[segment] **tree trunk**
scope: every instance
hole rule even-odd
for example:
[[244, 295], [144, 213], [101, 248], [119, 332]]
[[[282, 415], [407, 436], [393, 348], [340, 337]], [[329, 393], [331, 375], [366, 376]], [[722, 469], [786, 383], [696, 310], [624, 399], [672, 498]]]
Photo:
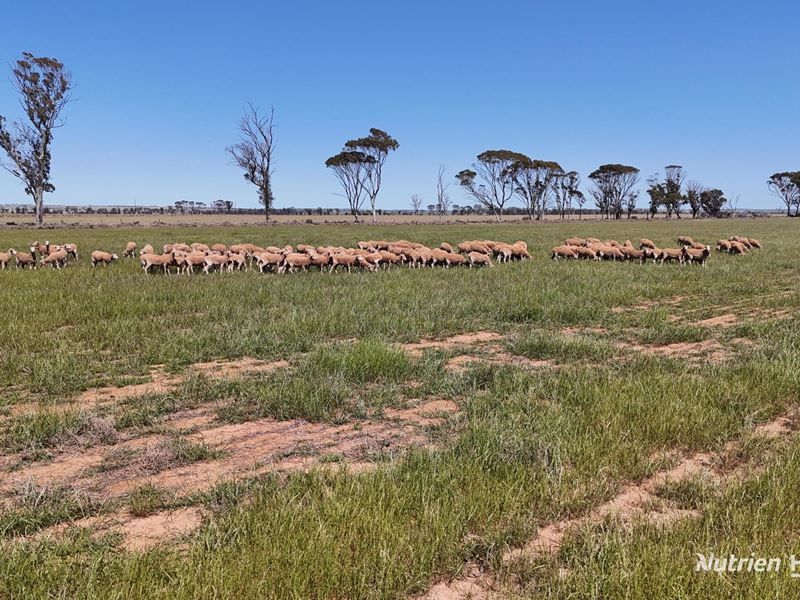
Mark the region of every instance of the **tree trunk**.
[[35, 214], [35, 221], [37, 227], [43, 227], [43, 200], [44, 190], [38, 187], [34, 192]]

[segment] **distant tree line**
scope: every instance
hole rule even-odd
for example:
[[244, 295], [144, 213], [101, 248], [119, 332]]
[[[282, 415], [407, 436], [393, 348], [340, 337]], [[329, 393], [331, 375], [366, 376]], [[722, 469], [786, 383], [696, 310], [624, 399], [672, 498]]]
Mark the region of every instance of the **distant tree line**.
[[[429, 214], [447, 215], [488, 214], [500, 221], [505, 214], [523, 214], [532, 220], [541, 220], [547, 213], [566, 219], [576, 212], [581, 218], [587, 198], [580, 189], [581, 179], [577, 171], [567, 171], [556, 161], [533, 158], [519, 152], [502, 149], [481, 152], [471, 166], [455, 174], [455, 180], [470, 203], [461, 206], [452, 202], [444, 165], [438, 169], [435, 186], [436, 201], [425, 206]], [[11, 81], [19, 95], [26, 121], [10, 123], [0, 114], [0, 148], [5, 156], [0, 165], [23, 183], [25, 193], [33, 198], [36, 223], [41, 227], [45, 213], [44, 194], [56, 190], [50, 176], [54, 131], [63, 124], [61, 113], [71, 99], [72, 77], [60, 61], [26, 52], [11, 67]], [[371, 214], [374, 223], [382, 212], [377, 202], [383, 179], [383, 168], [390, 154], [399, 148], [398, 141], [382, 129], [370, 128], [368, 136], [346, 140], [340, 152], [324, 161], [340, 184], [351, 214], [357, 222], [363, 214]], [[273, 184], [275, 160], [275, 108], [266, 113], [250, 103], [246, 108], [239, 125], [240, 140], [225, 149], [246, 180], [255, 187], [266, 221], [275, 212]], [[663, 209], [668, 218], [680, 218], [685, 208], [693, 218], [721, 216], [727, 203], [735, 213], [736, 201], [728, 200], [720, 189], [707, 187], [696, 181], [687, 181], [682, 165], [667, 165], [663, 178], [656, 174], [647, 180], [650, 203], [646, 214], [653, 216]], [[603, 164], [587, 176], [592, 186], [588, 190], [595, 208], [590, 211], [607, 219], [631, 218], [637, 211], [639, 169], [628, 164]], [[767, 181], [768, 189], [783, 202], [788, 216], [800, 216], [800, 170], [774, 173]], [[220, 199], [211, 204], [179, 199], [167, 212], [184, 213], [206, 212], [229, 213], [234, 211], [232, 202]], [[412, 215], [423, 211], [423, 198], [415, 193], [411, 198]], [[125, 207], [115, 209], [125, 214], [136, 214], [136, 208]], [[315, 209], [287, 209], [280, 211], [303, 211], [307, 214]], [[321, 213], [338, 209], [318, 209]]]

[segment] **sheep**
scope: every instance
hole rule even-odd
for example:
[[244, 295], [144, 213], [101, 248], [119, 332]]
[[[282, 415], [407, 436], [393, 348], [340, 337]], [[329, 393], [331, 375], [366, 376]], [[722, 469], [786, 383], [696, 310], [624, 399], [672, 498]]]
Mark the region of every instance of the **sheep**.
[[297, 252], [286, 253], [283, 263], [277, 272], [282, 273], [287, 271], [291, 273], [299, 268], [306, 271], [311, 262], [309, 255]]
[[430, 251], [431, 257], [431, 265], [445, 265], [448, 252], [440, 248], [435, 248]]
[[752, 238], [747, 238], [749, 243], [752, 248], [760, 249], [764, 248], [763, 247], [760, 241], [756, 239]]
[[194, 273], [196, 269], [202, 269], [205, 265], [205, 257], [208, 255], [204, 252], [197, 251], [186, 254], [183, 258], [183, 268], [185, 274], [190, 275]]
[[564, 245], [573, 246], [584, 246], [586, 242], [587, 241], [583, 238], [573, 237], [565, 240]]
[[747, 246], [740, 242], [736, 241], [732, 241], [730, 244], [729, 254], [744, 254], [748, 252]]
[[719, 251], [730, 252], [731, 244], [731, 242], [727, 240], [721, 240], [723, 239], [717, 241], [716, 250]]
[[645, 257], [645, 261], [650, 258], [654, 259], [653, 260], [654, 264], [659, 260], [661, 253], [661, 249], [655, 247], [651, 247], [645, 246], [640, 248], [643, 252]]
[[361, 254], [358, 258], [358, 264], [363, 268], [373, 271], [377, 270], [380, 266], [381, 258], [380, 254], [374, 253], [367, 253], [365, 254]]
[[420, 268], [432, 263], [433, 259], [431, 251], [427, 250], [416, 249], [411, 251], [410, 256], [410, 266], [413, 268]]
[[581, 258], [595, 260], [600, 260], [601, 258], [595, 249], [584, 246], [580, 246], [578, 247], [574, 247], [573, 250], [578, 258]]
[[447, 254], [446, 259], [446, 264], [447, 268], [454, 265], [464, 265], [467, 263], [467, 259], [463, 255], [453, 252]]
[[68, 257], [70, 256], [77, 261], [78, 257], [78, 249], [76, 244], [71, 243], [67, 243], [62, 246], [63, 250], [67, 253]]
[[30, 249], [32, 251], [30, 252], [34, 259], [38, 256], [40, 260], [44, 257], [50, 254], [50, 243], [47, 239], [42, 245], [38, 240], [33, 242]]
[[13, 254], [9, 251], [10, 252], [0, 252], [0, 268], [5, 271], [7, 264], [13, 259]]
[[309, 252], [310, 262], [311, 266], [315, 266], [319, 268], [320, 271], [322, 271], [324, 267], [328, 266], [330, 263], [330, 257], [324, 254], [320, 254], [315, 251], [310, 253]]
[[492, 249], [495, 257], [500, 263], [504, 262], [508, 262], [512, 260], [514, 252], [511, 246], [507, 244], [497, 243]]
[[621, 260], [625, 260], [626, 257], [618, 247], [609, 245], [604, 245], [601, 250], [601, 255], [603, 259], [612, 260], [612, 261]]
[[266, 269], [273, 268], [277, 273], [283, 263], [285, 256], [279, 253], [264, 252], [257, 255], [256, 262], [260, 272], [263, 273]]
[[596, 245], [602, 245], [603, 243], [600, 239], [591, 237], [589, 237], [585, 239], [585, 243], [584, 245], [588, 246], [593, 244]]
[[346, 267], [348, 272], [350, 272], [352, 266], [357, 265], [357, 258], [355, 255], [342, 253], [332, 254], [329, 273], [331, 273], [335, 270], [337, 266], [341, 266]]
[[168, 272], [168, 268], [174, 260], [174, 256], [171, 252], [158, 255], [152, 253], [140, 255], [140, 263], [144, 271], [149, 274], [151, 267], [161, 268], [166, 275]]
[[680, 236], [677, 238], [677, 242], [679, 246], [687, 246], [692, 247], [695, 242], [694, 241], [691, 237], [687, 236]]
[[112, 254], [102, 251], [93, 251], [91, 254], [91, 263], [93, 268], [96, 267], [96, 264], [100, 263], [107, 266], [110, 263], [119, 258], [117, 254]]
[[623, 245], [623, 246], [631, 248], [635, 248], [634, 247], [632, 243], [631, 240], [626, 240]]
[[150, 244], [146, 244], [142, 249], [140, 252], [140, 257], [144, 255], [150, 254], [154, 254], [154, 249], [152, 245]]
[[682, 265], [684, 261], [684, 257], [682, 249], [661, 249], [659, 257], [661, 265], [666, 261], [671, 261], [676, 260]]
[[246, 266], [247, 255], [243, 253], [228, 253], [228, 259], [227, 268], [229, 273], [235, 270], [243, 270]]
[[227, 265], [228, 259], [228, 254], [217, 255], [211, 254], [204, 257], [203, 273], [209, 274], [211, 270], [216, 269], [220, 271]]
[[613, 239], [609, 239], [604, 243], [608, 246], [617, 247], [623, 246], [618, 241]]
[[691, 247], [684, 246], [682, 249], [683, 253], [683, 263], [688, 262], [691, 264], [698, 263], [703, 267], [705, 267], [707, 259], [710, 253], [710, 246], [705, 246], [702, 250]]
[[[400, 263], [403, 259], [402, 255], [396, 254], [388, 250], [380, 250], [379, 253], [381, 257], [381, 262], [385, 269], [390, 265], [394, 265]], [[445, 254], [451, 254], [446, 252], [445, 252]]]
[[642, 249], [642, 250], [646, 248], [655, 249], [657, 248], [655, 244], [650, 240], [646, 238], [643, 238], [639, 240], [640, 245], [640, 249]]
[[65, 264], [68, 258], [68, 254], [66, 250], [61, 249], [55, 251], [43, 258], [40, 262], [42, 266], [49, 265], [54, 268], [61, 269]]
[[625, 245], [618, 247], [618, 249], [623, 255], [627, 260], [631, 261], [638, 260], [641, 264], [645, 259], [645, 252], [640, 249], [636, 249], [631, 246]]
[[577, 259], [579, 257], [575, 251], [575, 247], [571, 245], [565, 244], [563, 245], [557, 246], [552, 249], [552, 254], [551, 259], [556, 260], [563, 258], [573, 259]]
[[698, 242], [693, 242], [689, 247], [693, 249], [700, 250], [704, 250], [702, 249], [706, 248], [706, 244], [705, 244]]
[[738, 242], [742, 244], [747, 248], [751, 248], [751, 245], [749, 239], [750, 238], [734, 235], [730, 237], [729, 236], [729, 241], [736, 242]]
[[137, 247], [137, 243], [133, 241], [129, 241], [126, 245], [122, 255], [124, 258], [129, 257], [135, 257]]
[[446, 242], [442, 242], [439, 246], [440, 249], [445, 251], [449, 253], [453, 253], [454, 249], [453, 248], [450, 244]]
[[32, 253], [18, 252], [12, 248], [7, 252], [15, 257], [16, 269], [24, 268], [28, 268], [32, 270], [36, 268], [36, 263], [34, 255]]
[[469, 263], [470, 269], [475, 265], [484, 265], [490, 267], [494, 266], [488, 254], [489, 253], [485, 253], [473, 251], [468, 254]]
[[228, 249], [226, 245], [221, 243], [211, 244], [210, 249], [212, 252], [223, 253], [227, 251]]

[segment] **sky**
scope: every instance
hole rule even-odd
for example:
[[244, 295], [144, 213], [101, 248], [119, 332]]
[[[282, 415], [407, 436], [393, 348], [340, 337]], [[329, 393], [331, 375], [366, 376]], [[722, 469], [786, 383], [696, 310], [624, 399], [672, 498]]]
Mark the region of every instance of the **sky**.
[[[379, 208], [410, 208], [410, 195], [421, 194], [424, 205], [434, 203], [436, 172], [444, 164], [450, 177], [473, 162], [482, 150], [505, 148], [559, 163], [584, 177], [602, 163], [627, 163], [641, 170], [639, 206], [646, 206], [645, 179], [669, 164], [683, 164], [689, 178], [739, 198], [738, 208], [780, 207], [764, 183], [775, 171], [800, 170], [800, 46], [797, 35], [800, 3], [784, 0], [760, 3], [727, 0], [655, 2], [423, 1], [386, 2], [150, 1], [129, 2], [41, 0], [33, 4], [14, 0], [3, 8], [0, 47], [0, 114], [11, 120], [23, 117], [8, 72], [23, 51], [58, 58], [72, 73], [76, 86], [53, 146], [52, 180], [57, 189], [45, 199], [52, 204], [171, 204], [178, 200], [232, 200], [237, 207], [257, 207], [257, 194], [227, 157], [225, 147], [237, 141], [239, 120], [246, 103], [275, 108], [276, 160], [274, 186], [277, 207], [345, 207], [335, 176], [323, 164], [348, 139], [365, 135], [372, 126], [388, 131], [401, 144], [385, 165]], [[28, 202], [21, 184], [8, 173], [0, 171], [0, 203]], [[470, 203], [454, 184], [449, 190], [454, 204]]]

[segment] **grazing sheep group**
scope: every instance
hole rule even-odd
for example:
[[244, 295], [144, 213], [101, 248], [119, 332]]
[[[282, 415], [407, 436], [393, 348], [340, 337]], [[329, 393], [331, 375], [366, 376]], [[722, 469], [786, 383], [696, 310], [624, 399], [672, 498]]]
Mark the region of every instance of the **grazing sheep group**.
[[19, 252], [12, 247], [6, 252], [0, 252], [0, 269], [6, 269], [13, 259], [17, 269], [35, 269], [39, 265], [60, 269], [65, 266], [70, 258], [78, 260], [78, 250], [76, 245], [71, 243], [60, 245], [55, 245], [46, 240], [43, 244], [36, 240], [30, 247], [28, 252]]
[[725, 240], [718, 240], [716, 247], [717, 251], [723, 252], [727, 252], [730, 254], [739, 255], [747, 253], [751, 249], [761, 249], [763, 244], [757, 239], [734, 235]]
[[597, 238], [568, 238], [564, 244], [553, 248], [551, 256], [554, 260], [563, 259], [576, 259], [624, 261], [644, 263], [650, 258], [655, 263], [676, 262], [680, 264], [698, 264], [704, 267], [710, 252], [710, 246], [697, 242], [687, 236], [681, 236], [677, 239], [679, 248], [658, 248], [653, 241], [645, 238], [640, 239], [638, 248], [628, 239], [623, 244], [613, 239], [604, 241]]
[[[465, 266], [494, 266], [493, 257], [499, 262], [531, 259], [526, 242], [518, 241], [511, 244], [489, 240], [464, 241], [456, 248], [445, 242], [434, 248], [406, 240], [390, 241], [359, 241], [356, 247], [298, 245], [281, 247], [271, 246], [262, 247], [253, 244], [215, 245], [177, 243], [164, 245], [161, 254], [157, 254], [150, 244], [146, 245], [139, 254], [140, 264], [146, 273], [162, 272], [183, 274], [238, 271], [256, 268], [261, 272], [290, 273], [307, 270], [312, 267], [331, 273], [337, 269], [373, 271], [395, 265], [406, 265], [411, 268]], [[122, 256], [134, 256], [136, 248], [135, 242], [129, 242]]]

